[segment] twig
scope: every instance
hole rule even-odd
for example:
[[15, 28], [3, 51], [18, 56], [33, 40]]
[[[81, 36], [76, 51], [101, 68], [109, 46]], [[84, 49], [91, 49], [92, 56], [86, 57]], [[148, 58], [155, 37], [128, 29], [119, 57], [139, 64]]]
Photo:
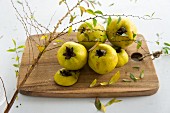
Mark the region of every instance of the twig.
[[0, 76], [0, 79], [2, 83], [5, 94], [6, 104], [8, 105], [7, 95], [4, 83], [2, 78]]

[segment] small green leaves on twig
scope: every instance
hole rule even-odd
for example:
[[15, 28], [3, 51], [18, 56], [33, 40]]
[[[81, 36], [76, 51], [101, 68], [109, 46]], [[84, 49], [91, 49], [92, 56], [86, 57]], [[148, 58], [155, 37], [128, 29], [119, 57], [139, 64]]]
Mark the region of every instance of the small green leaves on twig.
[[137, 45], [137, 49], [139, 49], [142, 45], [142, 41], [140, 40], [138, 40], [136, 41]]
[[164, 42], [164, 46], [165, 45], [162, 49], [163, 53], [165, 54], [169, 54], [170, 47], [170, 43]]
[[133, 32], [132, 31], [133, 35], [133, 39], [138, 35], [136, 34]]
[[94, 17], [93, 22], [94, 28], [97, 24], [97, 21]]
[[81, 17], [85, 11], [86, 13], [86, 9], [82, 6], [79, 6], [81, 14]]
[[109, 26], [112, 20], [113, 19], [109, 16], [107, 20], [107, 26]]
[[44, 39], [46, 40], [48, 37], [48, 35], [42, 35], [41, 38], [41, 40], [45, 40]]
[[104, 113], [106, 112], [106, 107], [112, 105], [113, 103], [117, 103], [122, 101], [123, 100], [118, 100], [115, 98], [111, 99], [110, 101], [105, 104], [107, 105], [105, 105], [102, 103], [101, 102], [98, 97], [97, 99], [96, 97], [95, 102], [96, 103], [94, 103], [96, 108], [98, 108], [96, 109]]
[[75, 16], [71, 15], [70, 18], [69, 24], [70, 23], [72, 23], [77, 16]]
[[93, 13], [103, 15], [102, 11], [98, 10]]
[[94, 87], [96, 85], [97, 81], [97, 79], [94, 79], [90, 85], [90, 87]]
[[120, 71], [119, 71], [114, 75], [113, 75], [109, 82], [109, 84], [113, 84], [117, 82], [119, 80], [120, 76]]
[[119, 16], [117, 23], [118, 24], [119, 24], [121, 20], [121, 16]]
[[87, 9], [86, 12], [90, 14], [95, 15], [94, 11], [90, 9]]
[[70, 34], [71, 34], [73, 30], [72, 31], [72, 26], [70, 26], [68, 30], [68, 36], [70, 36]]

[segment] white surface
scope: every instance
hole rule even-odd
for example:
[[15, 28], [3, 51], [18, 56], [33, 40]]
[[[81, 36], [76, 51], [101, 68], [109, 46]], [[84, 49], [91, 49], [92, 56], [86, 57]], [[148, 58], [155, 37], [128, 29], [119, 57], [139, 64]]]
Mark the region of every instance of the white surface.
[[[146, 14], [151, 14], [155, 11], [155, 16], [160, 18], [163, 20], [153, 20], [151, 21], [141, 20], [133, 18], [133, 20], [137, 26], [139, 33], [143, 34], [145, 38], [149, 41], [153, 41], [157, 40], [156, 33], [164, 33], [160, 36], [164, 38], [159, 41], [161, 42], [170, 41], [170, 21], [170, 17], [169, 13], [170, 9], [170, 4], [169, 0], [139, 0], [135, 3], [134, 1], [130, 2], [130, 0], [119, 0], [115, 1], [115, 5], [110, 8], [106, 7], [112, 2], [108, 0], [100, 0], [104, 5], [99, 9], [106, 13], [120, 13], [137, 15], [142, 16]], [[170, 93], [169, 89], [170, 83], [169, 69], [170, 63], [170, 56], [162, 56], [154, 61], [156, 71], [160, 81], [160, 88], [156, 94], [151, 96], [138, 97], [118, 98], [123, 100], [123, 102], [107, 107], [107, 113], [170, 113], [170, 107], [169, 109], [170, 101]], [[20, 22], [16, 19], [15, 12], [11, 5], [10, 0], [0, 0], [0, 36], [4, 35], [0, 42], [0, 75], [3, 79], [5, 83], [7, 90], [8, 100], [12, 97], [16, 84], [16, 80], [14, 70], [12, 66], [13, 62], [12, 58], [15, 54], [5, 52], [9, 47], [13, 47], [11, 38], [15, 38], [18, 44], [24, 44], [26, 38], [24, 30]], [[70, 98], [69, 99], [61, 98], [55, 98], [33, 97], [25, 96], [19, 94], [19, 98], [15, 102], [10, 112], [11, 113], [74, 113], [96, 113], [97, 111], [93, 104], [95, 98], [78, 98], [74, 99]], [[59, 18], [64, 14], [66, 7], [63, 5], [58, 8], [58, 0], [29, 0], [30, 5], [35, 13], [35, 17], [43, 24], [47, 25], [51, 17], [56, 9], [56, 14], [51, 24], [51, 30]], [[149, 47], [150, 51], [160, 50], [162, 46], [158, 46], [154, 43], [148, 42]], [[100, 100], [105, 103], [110, 99], [105, 98]], [[0, 113], [2, 113], [5, 103], [0, 108]], [[62, 25], [59, 30], [61, 30], [66, 25]], [[17, 7], [21, 7], [18, 4]], [[74, 0], [67, 0], [72, 1]], [[18, 106], [18, 108], [15, 107]]]

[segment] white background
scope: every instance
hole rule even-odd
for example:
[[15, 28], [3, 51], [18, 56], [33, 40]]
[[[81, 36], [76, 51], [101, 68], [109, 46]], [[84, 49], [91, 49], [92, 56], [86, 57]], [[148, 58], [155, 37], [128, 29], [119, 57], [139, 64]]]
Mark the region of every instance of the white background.
[[[112, 3], [111, 0], [100, 0], [103, 5], [100, 9], [105, 13], [112, 14], [110, 13], [121, 14], [129, 14], [142, 16], [147, 14], [151, 14], [155, 11], [155, 17], [161, 18], [161, 20], [151, 20], [153, 21], [145, 20], [141, 20], [134, 18], [132, 18], [138, 28], [138, 32], [143, 35], [147, 39], [149, 48], [151, 52], [153, 51], [160, 50], [163, 42], [170, 42], [170, 21], [170, 17], [169, 13], [170, 9], [170, 4], [169, 0], [139, 0], [135, 3], [134, 1], [126, 0], [115, 0], [114, 2], [114, 6], [108, 7], [109, 4]], [[0, 37], [3, 36], [0, 40], [0, 75], [3, 79], [5, 83], [5, 87], [7, 88], [7, 94], [9, 101], [13, 94], [16, 85], [15, 68], [11, 67], [14, 62], [11, 58], [15, 56], [15, 54], [6, 52], [9, 47], [13, 47], [12, 38], [14, 38], [19, 45], [25, 43], [26, 36], [23, 28], [19, 21], [16, 18], [14, 9], [11, 4], [10, 0], [0, 0]], [[156, 70], [160, 83], [160, 87], [158, 91], [155, 95], [149, 96], [140, 97], [136, 97], [118, 98], [123, 100], [123, 102], [115, 104], [111, 106], [107, 107], [107, 113], [170, 113], [170, 107], [169, 109], [170, 101], [170, 90], [169, 92], [170, 80], [169, 72], [170, 66], [170, 56], [162, 56], [154, 61], [154, 63]], [[10, 112], [13, 113], [76, 113], [96, 113], [97, 111], [94, 105], [94, 98], [75, 98], [77, 99], [69, 98], [52, 98], [36, 97], [32, 97], [26, 96], [19, 94], [19, 98], [15, 102]], [[52, 30], [54, 26], [60, 18], [66, 11], [66, 7], [64, 5], [58, 6], [58, 0], [28, 0], [29, 3], [33, 11], [35, 11], [35, 17], [38, 21], [44, 25], [47, 25], [55, 11], [56, 13], [51, 24], [50, 29]], [[161, 44], [159, 46], [154, 43], [157, 39], [156, 33], [161, 34], [162, 39], [160, 39]], [[101, 98], [101, 102], [105, 103], [111, 99], [107, 98]], [[16, 3], [16, 7], [22, 12], [19, 4], [14, 0], [14, 3]], [[0, 108], [0, 113], [2, 113], [5, 105], [5, 102]], [[77, 0], [66, 0], [69, 1], [72, 7], [75, 3], [72, 2]], [[65, 27], [66, 23], [61, 26], [58, 31]], [[18, 108], [15, 107], [18, 106]]]

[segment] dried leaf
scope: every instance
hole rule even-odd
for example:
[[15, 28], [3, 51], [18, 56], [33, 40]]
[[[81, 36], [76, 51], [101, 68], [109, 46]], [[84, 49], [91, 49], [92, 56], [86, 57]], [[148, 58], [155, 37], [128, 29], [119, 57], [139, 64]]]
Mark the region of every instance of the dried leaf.
[[102, 11], [98, 10], [93, 13], [103, 15]]
[[90, 87], [94, 87], [96, 85], [97, 81], [97, 79], [94, 79], [92, 83], [91, 82]]
[[40, 52], [44, 51], [45, 47], [43, 46], [37, 45], [37, 47]]
[[12, 48], [14, 49], [8, 49], [7, 52], [16, 52], [16, 48]]
[[97, 24], [97, 21], [94, 17], [93, 22], [94, 28]]
[[93, 26], [90, 24], [91, 23], [85, 22], [88, 27], [92, 30], [93, 30]]
[[99, 111], [102, 111], [104, 113], [106, 112], [106, 108], [103, 103], [102, 105], [101, 103], [101, 110]]
[[109, 82], [109, 84], [113, 84], [117, 82], [119, 80], [120, 76], [120, 71], [117, 72], [117, 73], [113, 75]]
[[142, 79], [143, 77], [144, 79], [144, 70], [141, 71], [143, 72], [141, 72], [139, 77]]
[[123, 100], [118, 100], [115, 98], [112, 99], [108, 102], [107, 103], [105, 106], [109, 106], [113, 104], [113, 103], [117, 103], [122, 101]]
[[117, 22], [118, 25], [120, 23], [121, 19], [120, 15]]
[[82, 6], [79, 6], [81, 13], [81, 17], [85, 11], [86, 13], [86, 9]]
[[110, 16], [109, 16], [107, 20], [107, 26], [109, 26], [112, 20]]
[[71, 34], [73, 30], [72, 31], [72, 26], [70, 26], [68, 30], [68, 36], [70, 36], [70, 34]]
[[98, 46], [99, 42], [97, 42], [94, 46], [89, 49], [88, 51], [92, 51], [93, 50]]
[[169, 46], [170, 46], [170, 43], [164, 42], [164, 45]]
[[103, 86], [110, 84], [107, 82], [101, 82], [100, 85]]
[[86, 12], [90, 14], [95, 15], [94, 11], [90, 9], [87, 9]]
[[137, 80], [137, 78], [131, 73], [130, 72], [130, 77], [135, 83]]
[[102, 105], [98, 97], [97, 99], [96, 97], [95, 102], [95, 107], [99, 110], [101, 110]]
[[131, 68], [136, 69], [139, 71], [140, 67], [135, 66]]
[[127, 79], [122, 79], [123, 82], [133, 82], [131, 80]]

